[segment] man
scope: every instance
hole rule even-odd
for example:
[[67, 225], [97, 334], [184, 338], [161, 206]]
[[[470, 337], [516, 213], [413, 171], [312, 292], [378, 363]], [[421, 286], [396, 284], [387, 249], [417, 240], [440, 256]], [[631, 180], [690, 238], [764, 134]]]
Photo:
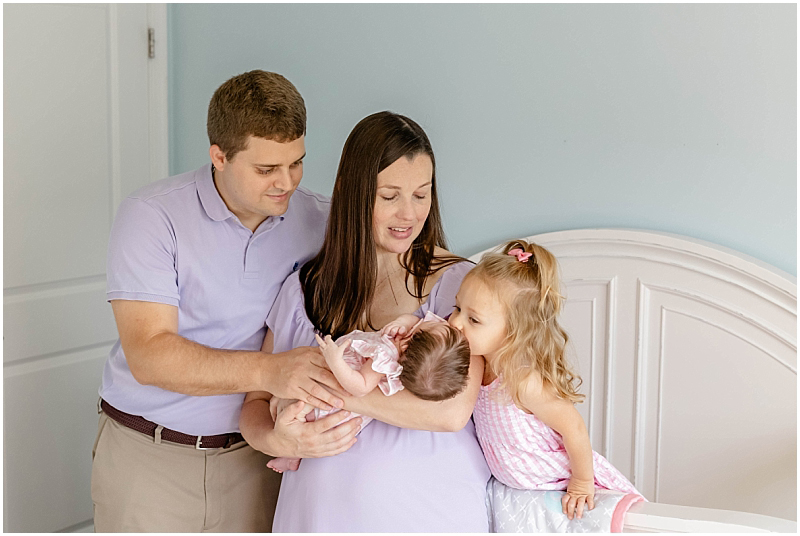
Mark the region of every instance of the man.
[[[105, 365], [100, 391], [102, 412], [93, 454], [92, 491], [97, 532], [270, 531], [280, 478], [264, 466], [270, 458], [248, 446], [239, 433], [238, 420], [245, 391], [267, 391], [283, 398], [299, 398], [324, 409], [343, 404], [320, 384], [340, 389], [318, 350], [304, 347], [273, 356], [260, 352], [265, 333], [265, 320], [285, 278], [315, 254], [321, 246], [330, 201], [297, 185], [302, 177], [306, 112], [302, 97], [288, 80], [274, 73], [251, 71], [228, 80], [214, 93], [208, 109], [209, 163], [198, 170], [159, 181], [135, 192], [121, 204], [109, 239], [107, 296], [112, 305], [120, 337]], [[349, 446], [358, 429], [358, 422], [341, 423], [347, 412], [310, 424], [302, 439], [323, 456], [336, 454]]]

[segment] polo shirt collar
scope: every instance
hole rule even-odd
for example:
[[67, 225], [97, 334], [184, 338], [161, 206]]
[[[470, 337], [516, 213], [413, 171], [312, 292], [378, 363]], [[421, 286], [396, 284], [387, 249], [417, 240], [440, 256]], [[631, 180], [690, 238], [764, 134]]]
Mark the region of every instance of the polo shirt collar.
[[211, 172], [211, 165], [210, 163], [197, 170], [198, 176], [196, 181], [199, 196], [201, 203], [207, 215], [214, 221], [223, 221], [235, 215], [230, 211], [221, 197], [215, 186]]

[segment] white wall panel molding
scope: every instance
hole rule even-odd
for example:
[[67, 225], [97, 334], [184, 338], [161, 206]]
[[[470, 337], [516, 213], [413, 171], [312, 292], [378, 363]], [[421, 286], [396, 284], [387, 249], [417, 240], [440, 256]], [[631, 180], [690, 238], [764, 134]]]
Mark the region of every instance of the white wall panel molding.
[[727, 248], [696, 239], [668, 233], [625, 229], [583, 229], [585, 230], [563, 231], [535, 235], [542, 245], [560, 250], [559, 258], [580, 257], [602, 257], [641, 259], [687, 269], [693, 272], [702, 273], [732, 283], [750, 291], [796, 314], [796, 290], [792, 291], [792, 284], [796, 289], [796, 278], [761, 261]]
[[[569, 356], [584, 381], [580, 391], [587, 396], [583, 405], [577, 406], [586, 421], [592, 441], [598, 451], [605, 455], [611, 453], [610, 434], [610, 394], [612, 389], [613, 367], [612, 356], [614, 332], [613, 311], [615, 296], [615, 280], [606, 278], [572, 280], [561, 290], [567, 297], [562, 323], [571, 337]], [[582, 322], [582, 318], [570, 313], [580, 304], [586, 304], [590, 312], [588, 324]]]
[[[4, 254], [4, 497], [4, 530], [11, 532], [50, 532], [91, 527], [90, 454], [97, 424], [96, 401], [103, 363], [117, 338], [116, 325], [106, 297], [106, 256], [110, 229], [120, 201], [135, 190], [167, 175], [167, 41], [166, 4], [8, 4], [3, 8], [4, 78]], [[150, 58], [148, 34], [155, 27], [155, 57]]]
[[54, 283], [40, 290], [14, 294], [4, 297], [4, 363], [37, 359], [46, 359], [76, 350], [114, 341], [117, 336], [116, 327], [110, 307], [106, 299], [106, 284], [104, 276], [102, 280], [61, 285]]
[[[108, 5], [87, 7], [66, 4], [9, 4], [4, 7], [4, 128], [10, 135], [4, 136], [4, 285], [10, 287], [38, 284], [102, 273], [105, 269], [105, 249], [93, 245], [108, 242], [109, 169], [108, 158]], [[92, 158], [84, 158], [87, 150]]]
[[92, 519], [92, 504], [90, 496], [91, 450], [97, 431], [98, 418], [97, 414], [98, 386], [106, 353], [105, 349], [98, 348], [92, 351], [74, 355], [71, 359], [58, 359], [60, 366], [38, 366], [44, 363], [22, 365], [10, 374], [7, 367], [4, 378], [4, 476], [6, 480], [4, 522], [9, 532], [55, 532], [84, 523]]
[[647, 466], [647, 458], [645, 454], [648, 440], [645, 423], [652, 416], [648, 411], [648, 405], [652, 396], [652, 383], [649, 379], [652, 366], [648, 355], [650, 335], [652, 331], [650, 327], [650, 289], [637, 278], [636, 283], [637, 290], [635, 335], [636, 345], [635, 367], [632, 373], [632, 381], [635, 388], [634, 418], [633, 429], [634, 445], [632, 462], [634, 467], [632, 483], [647, 497], [655, 497], [655, 488], [653, 483], [648, 481], [645, 475], [652, 473], [652, 468]]
[[[106, 273], [100, 274], [34, 284], [30, 285], [25, 285], [4, 288], [4, 299], [6, 303], [12, 303], [25, 299], [43, 297], [51, 295], [57, 295], [64, 291], [68, 292], [74, 289], [92, 287], [98, 285], [105, 285], [106, 281]], [[51, 292], [55, 294], [47, 294]]]
[[46, 359], [37, 359], [20, 362], [13, 362], [5, 365], [3, 370], [5, 379], [10, 379], [15, 377], [38, 373], [45, 371], [58, 369], [64, 367], [94, 360], [105, 360], [116, 340], [97, 344], [52, 356], [50, 356]]
[[[755, 337], [746, 334], [740, 329], [731, 328], [724, 323], [711, 320], [708, 315], [694, 314], [684, 308], [672, 308], [668, 310], [691, 317], [727, 332], [765, 353], [795, 374], [797, 374], [796, 352], [797, 348], [796, 339], [766, 322], [761, 318], [753, 316], [746, 310], [721, 301], [709, 296], [696, 292], [654, 284], [644, 284], [649, 291], [656, 291], [681, 298], [688, 305], [694, 304], [711, 307], [724, 314], [729, 315], [728, 324], [733, 320], [740, 320], [752, 326], [766, 335], [766, 340], [763, 336], [761, 342]], [[781, 343], [785, 348], [781, 355], [773, 349], [768, 348], [762, 342]]]
[[119, 10], [117, 4], [108, 4], [108, 65], [107, 69], [109, 93], [108, 112], [108, 133], [110, 146], [108, 175], [110, 183], [109, 218], [109, 230], [113, 222], [115, 212], [121, 201], [122, 185], [120, 123], [120, 51]]
[[607, 280], [606, 308], [605, 312], [606, 316], [605, 351], [606, 374], [605, 379], [605, 392], [603, 412], [603, 446], [606, 456], [613, 457], [612, 433], [611, 426], [612, 421], [613, 401], [611, 394], [615, 388], [614, 378], [617, 374], [614, 358], [615, 352], [614, 342], [616, 338], [616, 328], [617, 278], [613, 277]]
[[[595, 363], [597, 356], [595, 341], [596, 331], [596, 299], [592, 298], [582, 299], [574, 298], [567, 301], [572, 309], [588, 309], [588, 316], [590, 320], [586, 322], [585, 326], [587, 333], [582, 334], [585, 338], [585, 342], [588, 347], [583, 353], [588, 354], [589, 360], [585, 363], [579, 363], [576, 358], [579, 354], [575, 349], [577, 333], [571, 332], [567, 347], [567, 354], [571, 364], [578, 370], [578, 372], [584, 380], [580, 389], [581, 394], [588, 390], [589, 393], [594, 393], [595, 388], [594, 375], [596, 368]], [[588, 412], [587, 426], [591, 429], [594, 424], [591, 411]], [[588, 396], [585, 401], [587, 407], [591, 409], [592, 403], [592, 398]]]
[[152, 4], [147, 4], [147, 19], [148, 27], [154, 29], [154, 57], [149, 59], [148, 64], [149, 120], [149, 170], [150, 180], [154, 181], [169, 176], [169, 124], [168, 101], [168, 64], [167, 35], [167, 4]]

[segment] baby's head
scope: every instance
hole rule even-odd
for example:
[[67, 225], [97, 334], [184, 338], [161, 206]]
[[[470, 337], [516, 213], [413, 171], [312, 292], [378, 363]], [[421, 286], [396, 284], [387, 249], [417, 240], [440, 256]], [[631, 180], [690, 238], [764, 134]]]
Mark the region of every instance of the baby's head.
[[423, 321], [417, 327], [400, 358], [403, 369], [399, 378], [406, 389], [419, 398], [432, 401], [440, 401], [449, 399], [460, 393], [467, 384], [470, 361], [470, 350], [467, 340], [461, 332], [444, 322]]

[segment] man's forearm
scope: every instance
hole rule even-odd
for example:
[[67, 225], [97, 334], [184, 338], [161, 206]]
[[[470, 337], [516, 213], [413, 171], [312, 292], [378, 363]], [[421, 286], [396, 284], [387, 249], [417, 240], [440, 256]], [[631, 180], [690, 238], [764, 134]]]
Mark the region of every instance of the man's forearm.
[[184, 394], [197, 396], [229, 394], [265, 390], [266, 369], [270, 366], [269, 355], [261, 352], [225, 350], [210, 348], [186, 339], [174, 333], [161, 333], [140, 344], [135, 349], [123, 348], [133, 376], [140, 383]]

